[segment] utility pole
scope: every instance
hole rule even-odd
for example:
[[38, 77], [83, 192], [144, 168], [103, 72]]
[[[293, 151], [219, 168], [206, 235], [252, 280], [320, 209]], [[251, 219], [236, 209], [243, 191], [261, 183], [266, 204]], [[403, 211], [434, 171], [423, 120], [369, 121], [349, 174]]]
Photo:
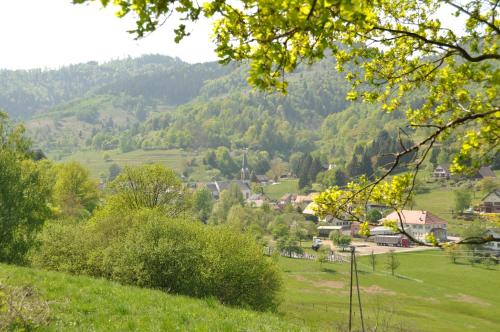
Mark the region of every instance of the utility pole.
[[358, 298], [359, 307], [360, 313], [360, 317], [361, 321], [362, 331], [365, 332], [364, 324], [363, 313], [360, 295], [359, 284], [358, 273], [357, 268], [357, 264], [356, 257], [354, 254], [354, 263], [356, 279], [357, 292]]
[[357, 265], [355, 251], [355, 247], [350, 245], [351, 252], [351, 256], [350, 277], [350, 286], [349, 309], [349, 326], [348, 331], [351, 332], [352, 330], [352, 310], [353, 276], [353, 268], [355, 272], [358, 302], [359, 306], [361, 323], [362, 331], [365, 332], [363, 314], [361, 301], [359, 287], [359, 281], [357, 269]]
[[354, 246], [350, 246], [351, 252], [350, 271], [350, 288], [349, 307], [349, 326], [348, 331], [351, 332], [352, 330], [352, 304], [353, 276], [353, 272], [354, 256], [355, 248]]

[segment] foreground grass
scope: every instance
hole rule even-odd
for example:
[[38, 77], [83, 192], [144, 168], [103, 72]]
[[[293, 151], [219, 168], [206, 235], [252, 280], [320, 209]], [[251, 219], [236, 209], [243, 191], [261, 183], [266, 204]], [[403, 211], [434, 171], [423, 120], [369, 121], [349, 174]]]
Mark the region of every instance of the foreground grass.
[[[440, 250], [397, 254], [397, 257], [401, 264], [393, 278], [385, 267], [386, 255], [376, 255], [376, 269], [373, 273], [367, 257], [360, 257], [358, 261], [361, 295], [366, 325], [370, 327], [378, 326], [379, 330], [384, 331], [396, 330], [405, 331], [496, 331], [500, 325], [500, 270], [497, 266], [490, 270], [481, 265], [469, 266], [464, 261], [459, 264], [452, 264]], [[286, 286], [285, 299], [280, 309], [287, 318], [310, 326], [312, 330], [333, 331], [347, 327], [349, 295], [349, 264], [324, 264], [321, 270], [318, 262], [281, 258], [280, 263], [285, 274]], [[355, 306], [355, 327], [360, 328], [357, 301]]]
[[104, 280], [78, 276], [71, 276], [66, 274], [0, 264], [0, 282], [13, 286], [29, 285], [35, 288], [45, 300], [50, 302], [51, 317], [50, 324], [43, 329], [49, 331], [208, 331], [302, 331], [307, 329], [284, 320], [276, 315], [226, 307], [213, 300], [200, 300], [182, 296], [169, 295], [159, 291], [127, 286]]

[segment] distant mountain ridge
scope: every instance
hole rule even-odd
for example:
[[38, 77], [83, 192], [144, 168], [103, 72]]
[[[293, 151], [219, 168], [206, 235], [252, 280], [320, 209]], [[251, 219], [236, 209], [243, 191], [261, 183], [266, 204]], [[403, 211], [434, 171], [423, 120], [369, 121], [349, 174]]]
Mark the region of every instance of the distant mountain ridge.
[[205, 150], [223, 146], [233, 150], [247, 147], [256, 152], [261, 151], [287, 160], [291, 154], [310, 152], [321, 154], [324, 160], [349, 160], [356, 144], [370, 143], [381, 130], [393, 131], [401, 122], [402, 114], [398, 112], [387, 115], [376, 112], [377, 106], [351, 103], [345, 97], [350, 88], [342, 73], [336, 72], [333, 58], [327, 58], [312, 66], [302, 66], [286, 77], [290, 84], [288, 94], [257, 91], [247, 84], [247, 66], [243, 64], [221, 65], [215, 62], [192, 64], [162, 55], [148, 55], [143, 57], [111, 61], [103, 64], [93, 62], [68, 66], [57, 70], [0, 71], [0, 107], [7, 111], [13, 119], [24, 121], [37, 145], [49, 154], [67, 155], [80, 150], [102, 150], [119, 149], [123, 151], [151, 148]]
[[[43, 70], [39, 69], [23, 70], [0, 70], [0, 108], [4, 109], [10, 116], [16, 119], [28, 119], [33, 115], [43, 113], [51, 108], [75, 99], [86, 98], [101, 94], [127, 94], [133, 96], [142, 95], [149, 98], [157, 98], [165, 103], [174, 105], [186, 102], [197, 95], [205, 80], [216, 78], [226, 74], [231, 70], [231, 66], [223, 67], [215, 63], [208, 63], [191, 65], [178, 59], [160, 55], [146, 55], [141, 57], [121, 60], [115, 60], [101, 64], [91, 62], [66, 66], [59, 69]], [[197, 75], [192, 75], [195, 70]]]

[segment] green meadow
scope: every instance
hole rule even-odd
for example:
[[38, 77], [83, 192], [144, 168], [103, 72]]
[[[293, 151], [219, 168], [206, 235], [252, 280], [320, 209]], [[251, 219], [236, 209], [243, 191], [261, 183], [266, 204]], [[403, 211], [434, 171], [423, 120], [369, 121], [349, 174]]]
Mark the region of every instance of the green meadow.
[[[410, 331], [495, 331], [500, 324], [500, 270], [497, 266], [489, 269], [482, 265], [468, 265], [463, 258], [458, 264], [452, 264], [449, 258], [439, 250], [396, 254], [401, 266], [396, 271], [396, 275], [392, 276], [385, 266], [386, 255], [377, 255], [374, 273], [367, 256], [358, 258], [359, 281], [365, 321], [365, 325], [371, 327], [378, 326], [381, 331], [391, 330]], [[280, 309], [285, 318], [305, 324], [314, 330], [327, 331], [343, 330], [347, 327], [349, 295], [349, 263], [324, 263], [321, 270], [318, 262], [283, 258], [279, 261], [285, 276], [286, 292]], [[355, 328], [360, 330], [359, 311], [355, 300]]]
[[264, 191], [267, 196], [273, 200], [279, 200], [284, 194], [289, 193], [298, 193], [299, 189], [298, 188], [298, 179], [287, 179], [285, 180], [281, 180], [276, 184], [272, 184], [264, 186]]
[[[41, 330], [88, 331], [249, 331], [332, 331], [343, 330], [347, 327], [349, 295], [349, 263], [324, 263], [321, 269], [318, 262], [284, 258], [278, 258], [284, 277], [283, 301], [277, 313], [262, 313], [223, 306], [210, 299], [202, 300], [167, 294], [159, 291], [127, 286], [104, 280], [6, 265], [0, 265], [0, 282], [13, 286], [32, 285], [50, 304], [50, 324]], [[366, 256], [358, 258], [359, 281], [365, 324], [369, 329], [378, 326], [380, 331], [495, 331], [500, 324], [500, 269], [495, 266], [488, 268], [484, 265], [468, 265], [464, 259], [453, 265], [447, 256], [438, 250], [429, 251], [397, 254], [400, 265], [393, 277], [385, 266], [386, 256], [382, 255], [376, 256], [376, 268], [374, 273]], [[354, 324], [356, 330], [360, 329], [358, 305], [354, 300]]]
[[[187, 161], [197, 157], [193, 152], [187, 152], [180, 150], [137, 150], [125, 153], [122, 153], [116, 150], [104, 151], [96, 151], [93, 150], [77, 152], [64, 158], [60, 161], [77, 161], [89, 169], [92, 177], [97, 178], [102, 174], [107, 175], [110, 165], [115, 163], [122, 167], [127, 166], [134, 166], [151, 163], [159, 163], [173, 169], [179, 173], [182, 171]], [[105, 161], [105, 156], [107, 157]]]
[[110, 281], [82, 276], [73, 276], [61, 273], [19, 267], [0, 264], [0, 283], [12, 286], [31, 286], [50, 304], [50, 316], [49, 325], [43, 326], [40, 330], [47, 331], [195, 331], [303, 331], [304, 328], [282, 319], [277, 315], [227, 307], [222, 305], [211, 299], [202, 300], [167, 294], [161, 291], [121, 285]]

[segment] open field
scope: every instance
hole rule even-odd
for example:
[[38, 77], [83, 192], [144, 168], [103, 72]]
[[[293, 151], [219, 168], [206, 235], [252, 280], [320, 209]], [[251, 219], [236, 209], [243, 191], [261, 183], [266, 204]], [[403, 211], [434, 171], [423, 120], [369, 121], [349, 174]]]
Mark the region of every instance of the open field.
[[[456, 218], [452, 213], [454, 209], [454, 195], [453, 191], [457, 188], [452, 188], [448, 187], [438, 187], [432, 188], [429, 192], [416, 195], [414, 208], [426, 210], [431, 212], [448, 222], [448, 231], [449, 235], [460, 235], [471, 223], [471, 221]], [[472, 191], [473, 197], [472, 205], [477, 205], [480, 201], [487, 193], [476, 191]], [[485, 222], [485, 226], [492, 226]]]
[[298, 188], [298, 179], [288, 179], [286, 180], [282, 180], [278, 183], [273, 185], [268, 185], [264, 186], [264, 191], [267, 196], [273, 200], [277, 200], [287, 193], [298, 193], [299, 189]]
[[[0, 265], [0, 282], [15, 286], [30, 285], [37, 289], [46, 300], [51, 301], [52, 320], [46, 330], [60, 330], [69, 331], [84, 330], [107, 331], [155, 330], [224, 331], [335, 331], [346, 327], [348, 316], [349, 286], [349, 264], [324, 263], [322, 270], [317, 262], [280, 257], [279, 261], [284, 277], [283, 301], [278, 314], [260, 313], [221, 306], [212, 300], [199, 300], [181, 296], [174, 296], [158, 291], [120, 285], [106, 280], [72, 276], [60, 273], [4, 265]], [[399, 253], [397, 257], [401, 264], [394, 276], [385, 268], [385, 255], [377, 255], [376, 271], [372, 272], [368, 257], [358, 257], [358, 264], [361, 294], [366, 325], [373, 328], [378, 322], [379, 331], [495, 331], [500, 324], [500, 267], [488, 269], [483, 265], [467, 265], [465, 259], [454, 265], [441, 251], [434, 250], [423, 252]], [[359, 329], [359, 311], [355, 306], [355, 326]]]
[[[180, 173], [183, 169], [186, 161], [196, 157], [195, 153], [178, 150], [149, 150], [151, 151], [137, 150], [126, 153], [121, 153], [115, 150], [109, 151], [84, 151], [75, 153], [63, 159], [62, 161], [67, 161], [76, 160], [89, 169], [90, 173], [94, 178], [98, 178], [102, 174], [108, 175], [108, 170], [111, 164], [115, 163], [122, 167], [129, 165], [138, 165], [150, 163], [159, 163], [169, 167]], [[109, 160], [107, 161], [103, 159], [105, 155], [109, 155]]]
[[[383, 320], [389, 320], [391, 328], [402, 327], [404, 331], [495, 331], [500, 323], [500, 271], [498, 267], [488, 271], [484, 266], [460, 264], [452, 264], [444, 254], [437, 251], [416, 252], [396, 254], [401, 264], [396, 271], [397, 276], [393, 277], [385, 267], [386, 255], [377, 255], [376, 272], [372, 272], [368, 257], [360, 257], [358, 263], [362, 303], [367, 325], [373, 327], [378, 320], [380, 331], [385, 331]], [[348, 317], [349, 285], [349, 264], [339, 264], [325, 263], [322, 271], [317, 262], [285, 258], [280, 258], [280, 263], [285, 274], [286, 290], [283, 303], [280, 310], [286, 317], [306, 324], [316, 330], [327, 331], [346, 326]], [[355, 321], [359, 329], [359, 312], [356, 308]]]
[[50, 301], [50, 324], [40, 330], [54, 331], [208, 331], [301, 331], [305, 329], [272, 314], [225, 307], [210, 299], [200, 300], [182, 296], [169, 295], [159, 291], [121, 285], [106, 280], [72, 276], [61, 273], [44, 271], [0, 264], [0, 283], [12, 286], [24, 286], [29, 285], [35, 288], [46, 301]]

